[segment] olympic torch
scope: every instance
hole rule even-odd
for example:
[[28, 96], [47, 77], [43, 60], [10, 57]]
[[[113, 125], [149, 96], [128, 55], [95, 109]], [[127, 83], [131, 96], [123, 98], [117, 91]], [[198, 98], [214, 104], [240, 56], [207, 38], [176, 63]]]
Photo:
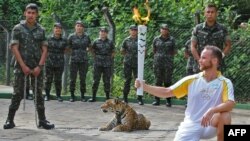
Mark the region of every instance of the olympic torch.
[[[146, 39], [147, 27], [146, 25], [149, 20], [150, 14], [150, 9], [148, 4], [148, 0], [146, 0], [146, 2], [144, 4], [147, 10], [147, 17], [141, 17], [140, 13], [139, 12], [138, 7], [135, 6], [133, 9], [133, 18], [138, 25], [138, 75], [137, 73], [138, 79], [139, 81], [143, 81], [144, 67], [145, 52], [146, 46]], [[143, 87], [141, 87], [137, 89], [137, 94], [138, 96], [142, 96], [143, 94]]]

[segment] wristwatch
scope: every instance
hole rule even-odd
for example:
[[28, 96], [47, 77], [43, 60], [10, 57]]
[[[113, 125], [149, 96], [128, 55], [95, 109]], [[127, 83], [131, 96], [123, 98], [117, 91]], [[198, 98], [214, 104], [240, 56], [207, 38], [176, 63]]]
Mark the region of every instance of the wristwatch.
[[41, 71], [43, 69], [44, 65], [38, 65], [38, 66], [40, 69]]

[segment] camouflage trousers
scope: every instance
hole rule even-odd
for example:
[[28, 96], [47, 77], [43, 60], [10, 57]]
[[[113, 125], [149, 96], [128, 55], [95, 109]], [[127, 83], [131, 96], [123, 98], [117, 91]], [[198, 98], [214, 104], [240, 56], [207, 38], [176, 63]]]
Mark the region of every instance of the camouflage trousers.
[[123, 92], [123, 93], [126, 98], [129, 93], [131, 85], [132, 78], [137, 78], [137, 67], [132, 67], [129, 65], [125, 64], [124, 67], [124, 74], [125, 80]]
[[84, 61], [86, 62], [71, 62], [70, 69], [70, 90], [71, 94], [73, 94], [75, 90], [76, 82], [76, 80], [78, 72], [79, 72], [80, 84], [80, 90], [81, 94], [84, 94], [86, 91], [86, 77], [88, 69], [88, 61]]
[[95, 95], [98, 89], [99, 85], [99, 83], [102, 75], [102, 77], [104, 85], [104, 90], [106, 94], [109, 93], [110, 93], [111, 85], [111, 79], [112, 71], [112, 67], [105, 67], [94, 65], [93, 78], [94, 82], [93, 83], [92, 90], [94, 95]]
[[55, 87], [56, 91], [56, 95], [59, 96], [60, 96], [62, 87], [62, 76], [64, 68], [65, 67], [47, 67], [46, 65], [45, 72], [45, 87], [46, 95], [48, 95], [50, 93], [51, 87], [53, 80], [54, 80]]
[[[171, 85], [172, 84], [172, 80], [173, 68], [163, 67], [161, 67], [157, 66], [159, 67], [154, 67], [154, 71], [156, 79], [156, 86], [163, 86], [167, 87]], [[155, 98], [158, 102], [160, 99], [159, 97], [155, 97]], [[171, 98], [166, 98], [169, 99]]]
[[163, 67], [161, 67], [157, 66], [159, 67], [154, 67], [154, 72], [156, 79], [156, 85], [159, 86], [164, 86], [166, 87], [171, 85], [172, 81], [173, 68]]
[[[15, 73], [14, 75], [14, 79], [13, 90], [14, 88], [13, 94], [11, 99], [11, 103], [9, 107], [8, 120], [12, 120], [13, 121], [15, 113], [18, 109], [20, 105], [21, 100], [24, 98], [24, 82], [25, 82], [24, 78], [25, 78], [23, 73]], [[43, 88], [43, 72], [41, 72], [39, 76], [37, 78], [36, 97], [37, 102], [35, 103], [36, 105], [39, 120], [43, 120], [47, 118], [45, 118], [45, 113], [44, 102], [42, 92]], [[34, 95], [35, 93], [35, 77], [31, 75], [27, 77], [30, 77], [31, 81], [31, 85]]]

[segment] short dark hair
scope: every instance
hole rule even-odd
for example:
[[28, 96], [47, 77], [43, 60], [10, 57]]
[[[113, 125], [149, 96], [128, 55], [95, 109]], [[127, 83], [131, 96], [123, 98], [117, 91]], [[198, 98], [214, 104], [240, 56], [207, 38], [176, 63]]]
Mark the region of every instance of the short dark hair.
[[103, 31], [107, 33], [108, 32], [108, 28], [104, 26], [102, 27], [100, 27], [100, 31]]
[[138, 30], [137, 26], [135, 25], [130, 25], [129, 29], [132, 30]]
[[79, 24], [83, 27], [84, 27], [84, 25], [82, 21], [80, 20], [78, 20], [74, 23], [76, 24], [74, 25]]
[[54, 27], [57, 27], [62, 28], [62, 26], [59, 22], [55, 22], [57, 23], [54, 23]]
[[38, 8], [37, 4], [33, 3], [29, 3], [26, 7], [25, 10], [29, 9], [36, 10], [36, 12], [38, 12]]
[[168, 24], [161, 24], [160, 28], [163, 29], [169, 29], [169, 28]]
[[223, 57], [221, 49], [218, 48], [218, 47], [210, 45], [207, 45], [207, 47], [206, 45], [204, 49], [211, 50], [212, 52], [213, 57], [217, 58], [218, 60], [218, 67], [221, 65], [222, 61], [222, 57]]
[[216, 4], [212, 3], [208, 3], [205, 8], [215, 8], [216, 11], [218, 11], [218, 6], [217, 8]]

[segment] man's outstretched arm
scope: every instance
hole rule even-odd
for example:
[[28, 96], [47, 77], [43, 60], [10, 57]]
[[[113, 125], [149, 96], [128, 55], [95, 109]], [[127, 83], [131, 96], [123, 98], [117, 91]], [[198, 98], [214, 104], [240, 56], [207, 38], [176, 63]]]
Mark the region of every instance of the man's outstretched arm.
[[149, 85], [147, 84], [146, 84], [143, 80], [142, 85], [139, 80], [135, 80], [135, 87], [138, 88], [142, 86], [143, 84], [143, 90], [148, 93], [155, 96], [163, 98], [173, 97], [174, 96], [172, 90], [169, 88], [162, 87]]

